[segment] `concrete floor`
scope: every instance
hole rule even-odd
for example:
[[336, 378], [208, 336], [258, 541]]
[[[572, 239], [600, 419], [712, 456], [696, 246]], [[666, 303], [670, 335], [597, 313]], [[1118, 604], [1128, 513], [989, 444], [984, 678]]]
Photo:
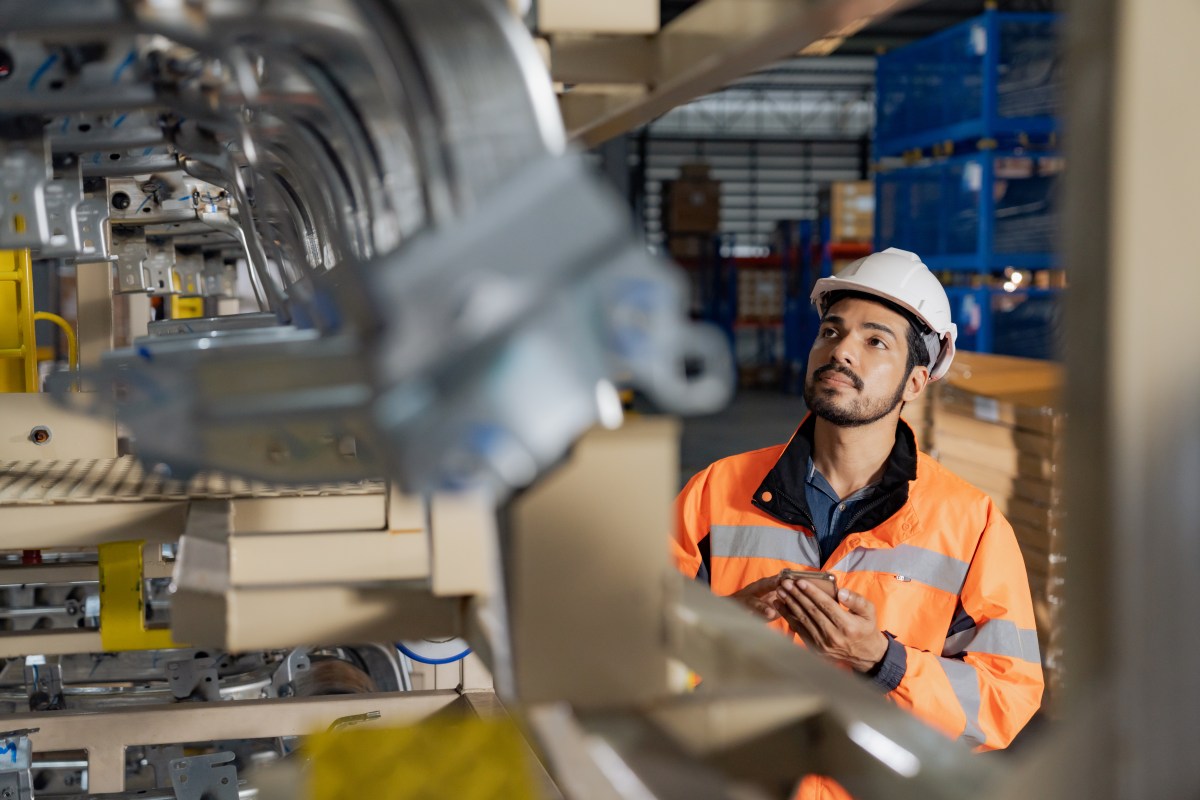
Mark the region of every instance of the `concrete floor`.
[[729, 406], [714, 415], [684, 418], [681, 445], [681, 476], [680, 487], [697, 472], [716, 460], [734, 454], [786, 442], [804, 416], [806, 406], [799, 395], [788, 395], [776, 390], [752, 389], [740, 389]]

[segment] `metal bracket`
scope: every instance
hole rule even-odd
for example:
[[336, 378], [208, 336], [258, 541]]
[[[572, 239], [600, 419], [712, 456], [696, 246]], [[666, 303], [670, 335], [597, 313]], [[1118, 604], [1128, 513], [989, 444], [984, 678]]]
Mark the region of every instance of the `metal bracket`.
[[231, 763], [235, 758], [235, 754], [230, 752], [218, 753], [175, 759], [170, 762], [171, 785], [176, 794], [177, 800], [238, 800], [238, 782], [236, 769]]
[[151, 289], [144, 266], [148, 253], [144, 232], [130, 233], [120, 233], [114, 230], [112, 248], [117, 261], [117, 293], [146, 293]]
[[277, 669], [272, 678], [272, 687], [277, 697], [292, 697], [296, 692], [295, 681], [298, 674], [306, 672], [310, 669], [311, 663], [309, 657], [310, 647], [300, 647], [291, 651]]
[[84, 201], [82, 179], [78, 161], [74, 161], [73, 169], [69, 168], [66, 173], [47, 182], [44, 194], [44, 202], [48, 233], [39, 246], [33, 248], [43, 257], [75, 256], [81, 252], [81, 233], [79, 225], [79, 207]]
[[152, 243], [148, 242], [146, 246], [147, 256], [143, 264], [146, 280], [149, 286], [149, 292], [153, 295], [167, 295], [179, 293], [179, 281], [175, 271], [176, 263], [176, 255], [174, 246], [170, 243]]
[[183, 295], [195, 297], [205, 295], [204, 271], [205, 265], [204, 255], [200, 251], [182, 252], [176, 249], [174, 253], [174, 273], [179, 281], [178, 292]]
[[80, 238], [80, 245], [75, 262], [85, 262], [107, 261], [111, 260], [108, 234], [109, 206], [102, 196], [83, 200], [78, 206], [76, 213]]
[[31, 773], [32, 757], [32, 745], [27, 735], [38, 729], [24, 729], [0, 735], [0, 800], [33, 800], [33, 790]]
[[46, 188], [52, 176], [45, 139], [39, 138], [7, 143], [0, 151], [0, 249], [40, 248], [49, 238], [49, 224], [45, 206]]
[[184, 752], [181, 745], [152, 745], [144, 747], [144, 758], [147, 763], [154, 771], [156, 787], [167, 787], [172, 785], [170, 765], [172, 761], [178, 760], [184, 757]]
[[220, 297], [231, 298], [236, 296], [237, 267], [235, 263], [228, 263], [223, 256], [216, 254], [206, 254], [202, 274], [203, 285], [202, 294], [208, 297]]
[[198, 694], [206, 701], [220, 701], [218, 672], [214, 658], [201, 658], [175, 661], [169, 662], [166, 666], [166, 672], [173, 696], [178, 700], [185, 700]]
[[43, 655], [26, 656], [24, 667], [25, 685], [31, 711], [46, 711], [59, 710], [64, 708], [61, 663], [59, 658], [48, 661]]
[[88, 260], [98, 260], [106, 254], [103, 224], [108, 215], [107, 203], [100, 199], [85, 199], [79, 160], [72, 160], [56, 178], [49, 165], [45, 140], [30, 140], [17, 147], [10, 147], [0, 155], [0, 245], [13, 248], [28, 247], [42, 257], [82, 257]]

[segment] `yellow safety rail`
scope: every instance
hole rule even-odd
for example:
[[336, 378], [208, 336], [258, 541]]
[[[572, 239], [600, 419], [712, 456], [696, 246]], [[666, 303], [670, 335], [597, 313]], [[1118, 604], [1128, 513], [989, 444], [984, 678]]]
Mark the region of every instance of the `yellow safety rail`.
[[0, 392], [34, 392], [38, 390], [36, 344], [34, 330], [33, 292], [30, 250], [0, 250]]
[[67, 320], [60, 316], [49, 312], [35, 312], [34, 321], [48, 321], [59, 327], [63, 332], [67, 340], [68, 348], [68, 360], [70, 368], [74, 370], [79, 370], [78, 355], [78, 346], [76, 333]]

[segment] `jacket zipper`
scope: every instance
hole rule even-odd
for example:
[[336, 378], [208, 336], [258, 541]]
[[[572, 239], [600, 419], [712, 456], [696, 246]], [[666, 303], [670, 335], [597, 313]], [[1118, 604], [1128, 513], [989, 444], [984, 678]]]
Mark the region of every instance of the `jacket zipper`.
[[853, 526], [865, 515], [879, 505], [890, 498], [893, 493], [889, 492], [876, 499], [859, 510], [846, 525], [846, 536], [850, 535], [853, 531]]

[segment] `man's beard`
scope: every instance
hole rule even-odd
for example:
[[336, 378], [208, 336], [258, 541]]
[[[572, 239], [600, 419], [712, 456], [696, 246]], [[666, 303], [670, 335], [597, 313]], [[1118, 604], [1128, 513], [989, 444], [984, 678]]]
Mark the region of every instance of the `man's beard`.
[[818, 391], [817, 382], [823, 374], [832, 371], [844, 376], [851, 380], [857, 390], [861, 391], [864, 385], [861, 379], [847, 368], [836, 364], [828, 364], [817, 369], [805, 384], [803, 396], [808, 409], [817, 416], [838, 427], [856, 427], [868, 425], [883, 419], [901, 404], [907, 380], [903, 379], [891, 397], [874, 402], [859, 400], [850, 401], [849, 407], [838, 407], [832, 397], [825, 393]]

